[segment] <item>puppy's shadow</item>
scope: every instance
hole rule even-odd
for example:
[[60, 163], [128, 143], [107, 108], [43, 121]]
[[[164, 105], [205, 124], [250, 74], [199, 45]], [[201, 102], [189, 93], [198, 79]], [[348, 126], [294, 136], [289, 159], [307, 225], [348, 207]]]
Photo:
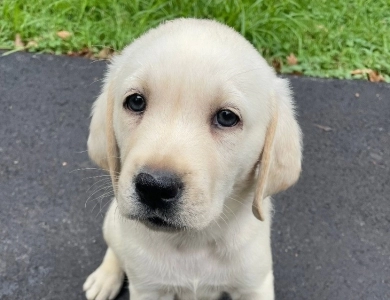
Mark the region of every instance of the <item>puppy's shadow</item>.
[[228, 293], [224, 292], [223, 292], [221, 296], [218, 300], [232, 300], [232, 299]]
[[[129, 295], [128, 280], [126, 276], [125, 281], [120, 292], [117, 297], [116, 300], [129, 300]], [[224, 292], [223, 292], [219, 298], [215, 300], [233, 300], [228, 293]], [[177, 297], [176, 296], [174, 300], [187, 300], [185, 299], [181, 299]]]
[[115, 299], [118, 300], [129, 300], [129, 281], [126, 275], [124, 281], [124, 282], [121, 289], [120, 293], [118, 295]]
[[129, 300], [129, 290], [127, 286], [123, 286], [119, 294], [118, 294], [117, 298], [114, 299], [118, 300]]

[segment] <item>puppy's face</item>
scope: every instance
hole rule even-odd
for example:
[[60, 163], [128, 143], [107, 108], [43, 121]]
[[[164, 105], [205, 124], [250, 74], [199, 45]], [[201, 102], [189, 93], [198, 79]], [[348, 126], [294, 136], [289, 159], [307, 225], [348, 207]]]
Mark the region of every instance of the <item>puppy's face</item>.
[[[113, 109], [113, 127], [120, 169], [116, 177], [116, 195], [120, 212], [123, 216], [140, 221], [152, 229], [174, 230], [186, 228], [202, 229], [219, 218], [224, 207], [231, 200], [253, 190], [257, 163], [263, 147], [267, 126], [271, 119], [270, 96], [275, 75], [251, 46], [234, 32], [228, 32], [233, 37], [218, 40], [219, 33], [212, 34], [190, 27], [189, 33], [175, 27], [170, 30], [155, 30], [136, 41], [114, 60], [107, 79], [106, 93], [111, 93]], [[191, 30], [199, 34], [204, 35], [197, 38], [190, 37]], [[241, 46], [228, 47], [238, 41]]]

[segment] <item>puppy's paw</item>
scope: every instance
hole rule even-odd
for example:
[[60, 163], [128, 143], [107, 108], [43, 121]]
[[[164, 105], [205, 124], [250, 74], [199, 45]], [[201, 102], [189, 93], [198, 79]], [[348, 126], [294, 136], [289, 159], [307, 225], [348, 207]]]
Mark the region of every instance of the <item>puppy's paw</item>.
[[86, 297], [89, 300], [111, 300], [115, 298], [119, 292], [122, 286], [124, 277], [124, 272], [121, 270], [110, 270], [101, 265], [99, 268], [88, 277], [83, 286], [83, 290], [85, 291]]

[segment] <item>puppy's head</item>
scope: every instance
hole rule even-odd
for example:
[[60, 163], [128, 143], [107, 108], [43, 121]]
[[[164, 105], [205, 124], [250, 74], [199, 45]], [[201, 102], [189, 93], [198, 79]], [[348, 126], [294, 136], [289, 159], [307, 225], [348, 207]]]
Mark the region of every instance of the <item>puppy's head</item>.
[[293, 106], [287, 82], [278, 78], [264, 60], [246, 40], [230, 28], [212, 21], [187, 19], [181, 19], [166, 23], [150, 31], [135, 41], [113, 60], [106, 78], [102, 93], [94, 104], [88, 144], [89, 156], [100, 166], [110, 171], [120, 212], [126, 217], [139, 220], [153, 229], [205, 228], [220, 216], [225, 205], [232, 199], [240, 201], [249, 197], [253, 199], [254, 214], [259, 220], [263, 218], [261, 203], [262, 199], [294, 184], [300, 174], [301, 156], [301, 133], [294, 116]]

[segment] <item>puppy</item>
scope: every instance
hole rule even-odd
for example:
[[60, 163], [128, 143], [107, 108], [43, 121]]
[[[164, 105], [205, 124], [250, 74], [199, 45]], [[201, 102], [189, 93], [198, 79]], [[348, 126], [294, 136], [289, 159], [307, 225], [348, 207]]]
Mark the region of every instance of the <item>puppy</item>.
[[103, 91], [93, 106], [88, 147], [90, 158], [104, 169], [109, 170], [115, 197], [105, 217], [103, 232], [108, 248], [102, 263], [88, 278], [84, 285], [87, 299], [114, 299], [122, 285], [124, 274], [129, 278], [130, 300], [190, 300], [194, 299], [217, 300], [225, 292], [233, 299], [250, 300], [274, 300], [273, 274], [270, 242], [271, 206], [270, 196], [293, 185], [298, 179], [301, 168], [301, 132], [294, 115], [294, 108], [288, 82], [278, 78], [252, 45], [231, 28], [211, 20], [179, 19], [163, 24], [141, 36], [114, 58], [106, 76]]

